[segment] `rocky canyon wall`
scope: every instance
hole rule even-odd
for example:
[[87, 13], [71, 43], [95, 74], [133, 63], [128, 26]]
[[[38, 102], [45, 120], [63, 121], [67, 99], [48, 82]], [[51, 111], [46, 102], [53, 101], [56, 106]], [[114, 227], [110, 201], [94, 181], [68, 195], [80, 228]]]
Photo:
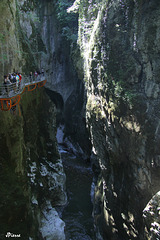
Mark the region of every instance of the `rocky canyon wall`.
[[[61, 37], [62, 33], [56, 11], [56, 1], [16, 0], [6, 1], [0, 1], [1, 20], [0, 27], [1, 31], [0, 38], [0, 75], [19, 70], [26, 75], [31, 71], [44, 69], [48, 82], [46, 95], [44, 90], [23, 94], [21, 105], [21, 116], [9, 112], [0, 112], [1, 149], [0, 154], [1, 187], [0, 220], [4, 223], [1, 227], [1, 239], [8, 232], [19, 233], [19, 226], [23, 229], [20, 234], [37, 239], [49, 238], [53, 234], [57, 239], [64, 239], [64, 224], [59, 218], [53, 207], [66, 201], [64, 190], [65, 175], [57, 151], [55, 134], [56, 122], [55, 107], [51, 99], [56, 103], [62, 114], [58, 121], [65, 124], [67, 134], [72, 136], [88, 154], [90, 150], [85, 131], [85, 120], [86, 118], [92, 144], [93, 168], [97, 176], [94, 200], [94, 216], [97, 235], [97, 239], [125, 240], [132, 239], [158, 239], [160, 229], [158, 216], [159, 212], [159, 198], [160, 154], [159, 87], [159, 76], [160, 1], [156, 0], [109, 0], [75, 1], [70, 11], [79, 11], [79, 21], [78, 40], [81, 56], [77, 54], [77, 50]], [[52, 229], [58, 228], [63, 231], [51, 232], [47, 229], [50, 215], [60, 220], [53, 222]], [[84, 78], [85, 88], [80, 79]], [[74, 57], [74, 64], [70, 56]], [[87, 101], [85, 110], [84, 102]], [[29, 222], [35, 222], [32, 226]]]
[[4, 1], [2, 0], [0, 3], [1, 20], [0, 25], [0, 30], [1, 34], [0, 35], [0, 48], [1, 46], [0, 53], [0, 70], [1, 82], [3, 79], [3, 75], [16, 68], [17, 69], [15, 70], [20, 69], [20, 64], [22, 67], [22, 59], [19, 42], [17, 36], [17, 29], [16, 25], [17, 21], [16, 12], [16, 1]]
[[[159, 95], [160, 85], [160, 76], [159, 69], [160, 65], [159, 56], [160, 18], [160, 2], [155, 0], [147, 1], [148, 0], [136, 1], [127, 0], [103, 1], [85, 1], [75, 1], [71, 11], [79, 10], [79, 43], [82, 56], [84, 60], [84, 79], [87, 92], [87, 110], [86, 114], [88, 127], [93, 148], [92, 150], [100, 167], [100, 173], [97, 182], [95, 193], [94, 213], [95, 223], [97, 227], [97, 239], [159, 239], [160, 222], [157, 217], [154, 218], [159, 208], [159, 200], [156, 200], [155, 206], [149, 207], [144, 211], [150, 214], [143, 214], [143, 211], [148, 201], [159, 191], [160, 163], [159, 159], [160, 153], [160, 140], [159, 136], [160, 112], [160, 99]], [[157, 194], [154, 200], [159, 198]]]
[[[22, 239], [43, 239], [52, 236], [56, 239], [65, 239], [64, 230], [64, 223], [59, 217], [55, 207], [66, 203], [65, 182], [65, 177], [61, 160], [57, 149], [56, 132], [56, 107], [46, 93], [44, 88], [38, 88], [31, 92], [27, 92], [21, 95], [20, 108], [16, 107], [16, 110], [4, 111], [0, 111], [0, 136], [1, 140], [0, 149], [0, 182], [1, 188], [0, 199], [0, 220], [1, 224], [0, 231], [0, 239], [6, 239], [6, 237], [12, 237], [16, 236]], [[0, 63], [1, 65], [1, 76], [10, 72], [17, 71], [21, 71], [22, 75], [27, 74], [31, 71], [38, 70], [40, 58], [38, 55], [40, 51], [44, 50], [44, 45], [39, 36], [39, 28], [40, 21], [35, 11], [35, 7], [36, 1], [11, 1], [0, 1], [1, 20], [1, 31], [0, 39], [1, 55]]]
[[64, 224], [59, 217], [54, 207], [66, 203], [65, 184], [65, 175], [63, 171], [62, 163], [57, 150], [56, 137], [56, 110], [51, 100], [45, 94], [44, 89], [38, 89], [33, 92], [28, 92], [24, 93], [21, 102], [21, 117], [17, 108], [16, 112], [11, 111], [6, 112], [1, 112], [0, 119], [1, 119], [0, 130], [1, 141], [0, 162], [0, 167], [1, 175], [0, 179], [1, 185], [1, 197], [0, 214], [1, 228], [0, 233], [1, 239], [5, 239], [6, 233], [20, 234], [22, 239], [41, 239], [48, 238], [52, 235], [58, 239], [64, 239]]
[[[22, 239], [45, 239], [49, 239], [51, 236], [57, 240], [61, 240], [65, 238], [64, 229], [64, 223], [59, 217], [54, 207], [66, 203], [65, 184], [65, 176], [60, 158], [57, 151], [56, 136], [57, 114], [59, 123], [65, 124], [65, 136], [72, 136], [73, 141], [78, 142], [77, 147], [85, 152], [85, 156], [90, 152], [85, 128], [84, 89], [84, 83], [80, 81], [71, 58], [69, 43], [62, 38], [62, 30], [59, 25], [56, 10], [56, 1], [19, 0], [13, 0], [9, 1], [1, 1], [0, 5], [1, 17], [2, 20], [0, 26], [1, 31], [0, 38], [0, 47], [1, 51], [0, 66], [1, 84], [3, 81], [3, 75], [17, 71], [22, 73], [23, 77], [31, 72], [44, 70], [47, 81], [46, 89], [38, 89], [29, 93], [25, 93], [21, 96], [20, 107], [20, 112], [17, 105], [16, 111], [0, 112], [0, 131], [1, 135], [0, 168], [1, 173], [0, 182], [1, 186], [0, 221], [2, 223], [0, 231], [0, 238], [4, 240], [7, 233], [20, 234]], [[82, 71], [80, 75], [84, 75]]]
[[[41, 24], [39, 30], [40, 31], [42, 40], [45, 46], [45, 50], [41, 55], [41, 67], [45, 69], [45, 73], [47, 78], [47, 88], [51, 90], [49, 94], [53, 96], [52, 97], [59, 110], [60, 114], [58, 116], [58, 123], [65, 124], [65, 136], [70, 136], [73, 141], [78, 143], [85, 153], [86, 157], [89, 155], [90, 149], [88, 138], [86, 131], [85, 122], [85, 105], [84, 103], [86, 100], [84, 89], [84, 84], [81, 80], [79, 76], [83, 76], [83, 71], [78, 74], [76, 70], [76, 63], [74, 63], [72, 55], [78, 56], [74, 61], [79, 63], [79, 56], [76, 46], [76, 37], [78, 29], [77, 26], [77, 17], [73, 14], [69, 19], [67, 11], [67, 7], [62, 8], [61, 6], [70, 5], [74, 1], [54, 1], [50, 0], [46, 2], [42, 1], [40, 5], [38, 15], [41, 21]], [[56, 96], [58, 93], [58, 99]], [[75, 40], [73, 41], [72, 36]]]

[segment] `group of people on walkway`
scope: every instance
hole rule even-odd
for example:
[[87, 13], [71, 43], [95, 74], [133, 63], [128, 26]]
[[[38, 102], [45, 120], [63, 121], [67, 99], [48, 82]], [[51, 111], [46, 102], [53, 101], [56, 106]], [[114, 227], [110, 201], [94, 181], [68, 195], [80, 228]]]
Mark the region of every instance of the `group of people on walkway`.
[[40, 73], [40, 71], [36, 71], [35, 70], [34, 75], [31, 71], [29, 75], [31, 83], [32, 81], [36, 81], [39, 75], [40, 76], [44, 76], [44, 70], [42, 69]]
[[18, 86], [21, 82], [22, 78], [22, 77], [21, 73], [13, 73], [11, 74], [10, 72], [9, 74], [4, 76], [4, 84], [17, 83]]
[[[19, 91], [21, 84], [22, 78], [22, 74], [20, 72], [16, 72], [14, 73], [9, 73], [8, 75], [4, 75], [4, 83], [3, 81], [4, 85], [5, 91], [7, 94], [7, 96], [9, 96], [9, 92], [13, 90], [15, 92]], [[35, 70], [34, 75], [31, 71], [29, 75], [29, 81], [31, 82], [36, 81], [40, 78], [38, 77], [43, 77], [44, 75], [44, 70], [42, 69], [40, 73], [40, 71], [36, 71]]]
[[14, 88], [14, 91], [18, 90], [20, 86], [22, 78], [22, 77], [21, 73], [17, 73], [19, 72], [15, 73], [11, 73], [13, 74], [9, 73], [8, 75], [4, 75], [4, 84], [7, 95], [9, 94], [9, 85], [12, 84], [13, 84]]

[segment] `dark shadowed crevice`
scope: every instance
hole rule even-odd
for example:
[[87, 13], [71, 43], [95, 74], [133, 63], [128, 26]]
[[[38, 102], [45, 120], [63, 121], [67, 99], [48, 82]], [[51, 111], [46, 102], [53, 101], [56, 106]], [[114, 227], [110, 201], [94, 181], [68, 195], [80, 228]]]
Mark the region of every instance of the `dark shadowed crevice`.
[[46, 88], [46, 92], [50, 98], [54, 103], [55, 104], [57, 109], [63, 110], [64, 104], [62, 96], [58, 93], [54, 91], [47, 89]]
[[55, 105], [57, 110], [56, 113], [56, 118], [57, 126], [61, 123], [63, 123], [64, 119], [63, 121], [63, 116], [64, 102], [62, 96], [58, 93], [54, 91], [47, 89], [46, 90], [47, 95], [48, 95]]

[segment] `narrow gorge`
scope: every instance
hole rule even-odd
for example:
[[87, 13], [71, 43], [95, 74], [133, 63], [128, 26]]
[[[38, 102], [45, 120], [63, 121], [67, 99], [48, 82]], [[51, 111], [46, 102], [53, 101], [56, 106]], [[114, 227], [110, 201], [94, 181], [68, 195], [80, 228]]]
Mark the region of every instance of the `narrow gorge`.
[[[33, 0], [0, 0], [0, 6], [1, 19], [0, 24], [0, 74], [1, 78], [0, 89], [0, 139], [0, 239], [17, 238], [24, 240], [159, 240], [160, 238], [160, 94], [160, 0]], [[3, 111], [8, 104], [9, 95], [4, 99], [4, 89], [3, 76], [19, 71], [22, 75], [22, 81], [36, 71], [41, 76], [44, 70], [44, 76], [47, 81], [43, 87], [38, 87], [33, 91], [27, 91], [21, 94], [20, 104], [8, 111]]]

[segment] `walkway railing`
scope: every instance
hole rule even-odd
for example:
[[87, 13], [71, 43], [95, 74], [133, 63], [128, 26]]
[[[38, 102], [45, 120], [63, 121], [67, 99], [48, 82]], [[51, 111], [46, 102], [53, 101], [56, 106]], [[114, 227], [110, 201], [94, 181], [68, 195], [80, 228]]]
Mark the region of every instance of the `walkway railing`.
[[29, 77], [23, 76], [21, 81], [18, 85], [17, 83], [3, 84], [0, 85], [0, 109], [3, 111], [8, 111], [12, 109], [12, 111], [17, 104], [19, 108], [19, 112], [20, 114], [20, 109], [19, 104], [21, 97], [22, 94], [26, 91], [30, 91], [30, 92], [36, 89], [36, 87], [43, 87], [47, 81], [44, 76], [39, 75], [39, 76], [31, 78]]
[[22, 93], [25, 89], [28, 86], [32, 86], [33, 84], [33, 90], [32, 87], [28, 88], [28, 91], [33, 91], [36, 87], [38, 83], [39, 88], [41, 84], [40, 83], [44, 82], [45, 78], [45, 76], [38, 75], [40, 76], [29, 78], [31, 77], [25, 76], [23, 76], [21, 81], [20, 84], [15, 83], [5, 84], [0, 84], [0, 98], [9, 98], [17, 95]]

